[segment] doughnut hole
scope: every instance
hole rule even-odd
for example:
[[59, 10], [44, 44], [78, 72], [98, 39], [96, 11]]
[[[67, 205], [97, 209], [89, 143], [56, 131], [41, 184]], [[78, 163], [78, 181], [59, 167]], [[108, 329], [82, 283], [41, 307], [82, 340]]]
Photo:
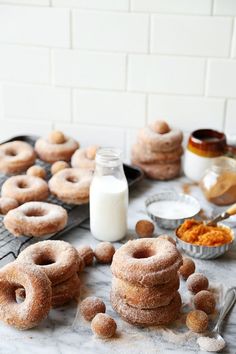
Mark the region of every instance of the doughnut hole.
[[201, 273], [194, 273], [189, 276], [186, 283], [187, 285], [188, 290], [195, 294], [202, 290], [206, 290], [208, 288], [209, 282], [207, 278]]
[[93, 145], [89, 147], [88, 147], [86, 151], [86, 155], [88, 159], [93, 160], [95, 159], [96, 155], [96, 153], [99, 147], [97, 146], [99, 145]]
[[48, 140], [50, 143], [57, 144], [61, 144], [65, 143], [66, 139], [66, 138], [63, 132], [59, 131], [53, 131], [49, 134], [48, 139]]
[[94, 258], [94, 252], [90, 246], [86, 245], [76, 248], [79, 256], [84, 262], [85, 266], [89, 266], [92, 265]]
[[214, 312], [216, 304], [215, 298], [213, 294], [209, 291], [205, 290], [203, 290], [199, 292], [194, 296], [194, 300], [193, 298], [195, 308], [198, 310], [204, 311], [206, 314], [210, 314]]
[[183, 259], [183, 265], [180, 267], [179, 272], [184, 279], [186, 280], [189, 276], [195, 272], [195, 265], [194, 261], [191, 258], [185, 257]]
[[192, 331], [197, 333], [201, 333], [206, 331], [208, 326], [208, 317], [206, 313], [200, 310], [193, 310], [188, 313], [186, 320], [186, 326]]
[[19, 189], [25, 189], [29, 187], [29, 186], [27, 182], [22, 180], [23, 181], [18, 181], [17, 186]]
[[153, 130], [157, 133], [161, 134], [165, 134], [169, 132], [170, 130], [170, 128], [167, 122], [161, 120], [157, 120], [157, 121], [153, 123]]
[[56, 161], [56, 162], [52, 164], [51, 169], [51, 174], [53, 175], [62, 170], [70, 167], [68, 163], [64, 161]]
[[154, 224], [151, 222], [147, 220], [140, 220], [136, 223], [135, 230], [136, 232], [139, 237], [144, 238], [152, 237], [153, 236], [154, 228]]
[[26, 174], [30, 176], [34, 176], [37, 177], [44, 179], [46, 178], [46, 172], [44, 168], [40, 166], [34, 165], [35, 166], [31, 166], [27, 171]]
[[82, 301], [80, 305], [80, 311], [82, 315], [87, 321], [91, 321], [98, 313], [105, 313], [106, 309], [106, 307], [104, 303], [100, 298], [96, 297], [88, 297]]
[[11, 210], [16, 208], [20, 205], [19, 204], [15, 199], [8, 197], [0, 197], [0, 214], [5, 215]]
[[78, 183], [79, 180], [78, 179], [76, 176], [70, 175], [72, 176], [68, 176], [66, 180], [71, 183]]
[[104, 339], [112, 337], [115, 334], [117, 327], [115, 320], [107, 314], [99, 313], [94, 318], [91, 323], [91, 328], [93, 333], [100, 338]]
[[112, 262], [112, 259], [115, 252], [115, 249], [113, 245], [109, 242], [100, 242], [96, 247], [94, 253], [96, 258], [98, 262], [104, 264], [108, 264]]
[[149, 258], [155, 255], [155, 253], [152, 249], [148, 248], [145, 248], [138, 250], [134, 252], [133, 257], [133, 258], [138, 259], [142, 259]]
[[28, 209], [26, 213], [25, 211], [25, 216], [30, 217], [41, 217], [46, 215], [46, 214], [45, 210], [37, 208], [30, 208], [29, 211]]

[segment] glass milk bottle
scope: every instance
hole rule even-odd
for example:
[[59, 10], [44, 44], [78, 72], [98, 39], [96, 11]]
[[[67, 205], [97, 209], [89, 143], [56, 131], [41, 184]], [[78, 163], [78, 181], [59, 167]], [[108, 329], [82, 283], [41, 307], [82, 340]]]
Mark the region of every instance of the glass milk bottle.
[[93, 236], [100, 241], [107, 241], [114, 242], [122, 239], [126, 235], [127, 227], [128, 192], [128, 184], [124, 172], [121, 157], [121, 152], [114, 148], [102, 148], [97, 151], [95, 162], [96, 160], [96, 166], [93, 179], [90, 188], [90, 226]]

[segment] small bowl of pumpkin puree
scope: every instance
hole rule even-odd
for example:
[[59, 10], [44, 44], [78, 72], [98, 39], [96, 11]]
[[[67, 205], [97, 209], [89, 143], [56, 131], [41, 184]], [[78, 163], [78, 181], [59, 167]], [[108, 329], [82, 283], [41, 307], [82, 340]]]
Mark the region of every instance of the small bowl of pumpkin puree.
[[233, 230], [229, 227], [219, 223], [217, 226], [208, 226], [205, 222], [193, 219], [188, 219], [176, 229], [176, 234], [177, 242], [186, 253], [191, 256], [196, 258], [207, 259], [213, 259], [218, 257], [222, 255], [232, 246], [234, 239], [234, 235]]

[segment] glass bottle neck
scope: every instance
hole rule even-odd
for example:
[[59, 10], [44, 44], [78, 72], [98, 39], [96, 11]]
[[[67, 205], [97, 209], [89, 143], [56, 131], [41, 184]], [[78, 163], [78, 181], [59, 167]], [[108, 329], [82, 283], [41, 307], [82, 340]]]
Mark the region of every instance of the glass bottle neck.
[[111, 148], [102, 148], [97, 151], [95, 162], [96, 160], [96, 164], [95, 175], [99, 176], [110, 175], [111, 175], [119, 179], [121, 179], [125, 177], [123, 168], [123, 164], [121, 158], [121, 152], [119, 149]]

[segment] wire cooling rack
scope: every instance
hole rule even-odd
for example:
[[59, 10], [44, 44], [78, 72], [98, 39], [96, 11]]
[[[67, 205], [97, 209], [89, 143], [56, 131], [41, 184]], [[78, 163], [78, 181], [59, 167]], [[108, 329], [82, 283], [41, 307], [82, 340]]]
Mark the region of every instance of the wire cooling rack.
[[[0, 264], [7, 256], [17, 258], [20, 252], [29, 245], [35, 243], [41, 240], [52, 238], [60, 238], [67, 232], [73, 228], [79, 225], [89, 218], [89, 205], [87, 204], [77, 206], [73, 205], [66, 204], [62, 202], [55, 197], [50, 195], [47, 200], [48, 202], [59, 205], [63, 207], [67, 210], [68, 214], [68, 222], [66, 227], [61, 231], [52, 235], [44, 237], [40, 237], [40, 240], [38, 238], [21, 236], [22, 237], [16, 237], [9, 232], [5, 227], [3, 223], [4, 216], [0, 215]], [[129, 187], [130, 187], [141, 179], [143, 176], [142, 172], [138, 169], [128, 165], [124, 165], [125, 174], [128, 181]], [[37, 137], [33, 136], [18, 136], [11, 139], [7, 141], [21, 140], [26, 142], [33, 146], [34, 146]], [[41, 166], [45, 168], [47, 175], [46, 179], [48, 180], [51, 176], [50, 169], [51, 165], [42, 161], [37, 158], [36, 164]], [[2, 185], [9, 176], [0, 173], [0, 189]], [[87, 221], [85, 228], [87, 229], [89, 224]]]

